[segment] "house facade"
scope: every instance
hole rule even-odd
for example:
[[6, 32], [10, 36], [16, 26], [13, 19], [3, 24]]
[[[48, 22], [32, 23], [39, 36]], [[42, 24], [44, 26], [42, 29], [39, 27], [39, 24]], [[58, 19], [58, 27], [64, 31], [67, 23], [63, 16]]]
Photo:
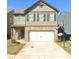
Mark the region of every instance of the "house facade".
[[59, 11], [54, 7], [49, 4], [45, 1], [44, 0], [40, 0], [38, 1], [30, 7], [26, 9], [24, 9], [16, 10], [14, 13], [13, 24], [11, 26], [11, 36], [13, 39], [20, 40], [24, 40], [28, 42], [35, 41], [55, 41], [53, 40], [57, 39], [57, 31], [58, 23], [57, 25], [56, 15]]

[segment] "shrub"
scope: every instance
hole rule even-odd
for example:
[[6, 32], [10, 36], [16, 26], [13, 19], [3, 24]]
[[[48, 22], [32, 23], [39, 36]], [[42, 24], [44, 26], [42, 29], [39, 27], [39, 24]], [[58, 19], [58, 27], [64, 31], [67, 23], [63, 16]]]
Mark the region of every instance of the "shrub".
[[14, 39], [12, 39], [11, 42], [13, 43], [20, 44], [20, 42], [18, 42]]
[[31, 48], [34, 48], [34, 46], [31, 46]]
[[11, 40], [12, 43], [16, 43], [16, 40], [14, 39]]
[[16, 41], [16, 44], [20, 44], [21, 43]]

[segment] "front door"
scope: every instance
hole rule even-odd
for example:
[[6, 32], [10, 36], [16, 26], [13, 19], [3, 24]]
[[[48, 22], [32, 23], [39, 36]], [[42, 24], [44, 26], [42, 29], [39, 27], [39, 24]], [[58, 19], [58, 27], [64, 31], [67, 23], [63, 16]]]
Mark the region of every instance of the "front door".
[[18, 31], [18, 38], [19, 40], [24, 39], [24, 29], [22, 29]]

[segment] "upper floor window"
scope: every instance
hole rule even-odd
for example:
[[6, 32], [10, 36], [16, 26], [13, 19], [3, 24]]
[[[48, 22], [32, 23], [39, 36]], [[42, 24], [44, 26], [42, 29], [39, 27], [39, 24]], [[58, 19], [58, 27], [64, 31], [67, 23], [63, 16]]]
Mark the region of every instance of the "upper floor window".
[[39, 21], [44, 21], [44, 13], [39, 13], [39, 18], [38, 16], [39, 20], [38, 18]]
[[28, 16], [28, 21], [33, 21], [33, 13], [29, 13]]
[[10, 24], [14, 23], [13, 22], [13, 18], [11, 16], [10, 18]]
[[15, 20], [19, 22], [22, 21], [24, 17], [22, 15], [17, 15], [15, 18], [17, 19]]
[[54, 21], [54, 13], [49, 13], [49, 21]]

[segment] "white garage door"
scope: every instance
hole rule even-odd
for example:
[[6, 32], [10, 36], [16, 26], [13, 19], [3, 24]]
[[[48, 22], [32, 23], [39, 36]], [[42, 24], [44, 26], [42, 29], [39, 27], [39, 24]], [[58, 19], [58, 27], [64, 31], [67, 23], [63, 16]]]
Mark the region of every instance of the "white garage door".
[[54, 41], [54, 32], [30, 32], [30, 41]]

